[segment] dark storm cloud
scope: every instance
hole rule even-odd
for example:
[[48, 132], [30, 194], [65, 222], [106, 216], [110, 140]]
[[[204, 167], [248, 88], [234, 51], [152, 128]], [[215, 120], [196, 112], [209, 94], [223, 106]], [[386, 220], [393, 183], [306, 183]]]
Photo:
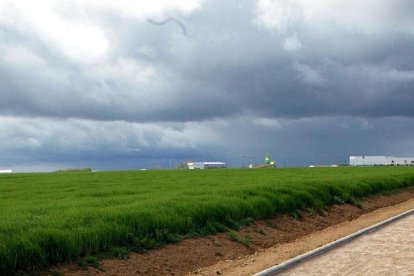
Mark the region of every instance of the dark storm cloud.
[[[179, 31], [168, 27], [158, 28], [150, 27], [144, 18], [139, 19], [117, 15], [110, 16], [111, 24], [103, 24], [99, 16], [105, 16], [95, 11], [97, 23], [110, 42], [108, 53], [105, 63], [100, 62], [84, 63], [63, 55], [47, 41], [39, 39], [33, 32], [13, 31], [13, 26], [2, 27], [3, 60], [0, 65], [1, 76], [0, 113], [12, 115], [33, 115], [65, 118], [70, 117], [104, 120], [153, 121], [190, 121], [245, 114], [296, 118], [327, 115], [370, 116], [413, 116], [414, 94], [410, 92], [414, 84], [414, 35], [396, 27], [412, 23], [409, 16], [411, 4], [401, 1], [386, 16], [395, 16], [400, 13], [403, 18], [399, 20], [389, 18], [396, 30], [376, 30], [379, 18], [374, 15], [365, 32], [339, 24], [334, 30], [318, 21], [313, 25], [306, 21], [297, 19], [289, 23], [289, 27], [282, 30], [257, 23], [256, 2], [252, 1], [241, 4], [237, 1], [226, 2], [208, 1], [201, 9], [189, 14], [172, 13], [187, 25], [190, 32], [189, 37], [181, 36]], [[13, 45], [18, 45], [34, 64], [18, 67], [5, 57]], [[293, 35], [301, 46], [291, 51], [284, 48], [284, 43]]]

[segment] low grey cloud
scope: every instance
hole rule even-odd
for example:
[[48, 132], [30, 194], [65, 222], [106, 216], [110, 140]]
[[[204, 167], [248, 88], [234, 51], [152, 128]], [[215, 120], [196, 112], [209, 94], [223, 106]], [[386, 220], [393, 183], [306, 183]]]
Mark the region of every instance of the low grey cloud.
[[[361, 142], [367, 151], [380, 154], [414, 153], [413, 147], [404, 142], [397, 146], [389, 140], [387, 129], [411, 138], [410, 126], [413, 122], [414, 86], [414, 5], [409, 1], [304, 1], [263, 0], [237, 1], [157, 1], [147, 5], [133, 2], [118, 4], [110, 1], [100, 4], [95, 0], [66, 2], [56, 0], [43, 0], [36, 3], [20, 0], [2, 2], [0, 6], [0, 144], [4, 163], [16, 166], [39, 167], [35, 164], [89, 162], [106, 168], [161, 163], [164, 167], [171, 158], [180, 159], [223, 158], [237, 166], [239, 156], [264, 154], [267, 148], [294, 166], [311, 162], [340, 162], [346, 154], [362, 152]], [[348, 125], [351, 139], [333, 143], [327, 132], [338, 131], [338, 125]], [[272, 139], [261, 139], [259, 135], [278, 137], [285, 144], [295, 145], [291, 151], [275, 146]], [[373, 127], [368, 131], [359, 131], [361, 121]], [[376, 138], [381, 137], [375, 146], [370, 139]], [[104, 164], [103, 159], [119, 160]], [[331, 151], [321, 155], [328, 146]]]
[[266, 153], [270, 153], [280, 166], [293, 166], [315, 164], [342, 164], [346, 162], [348, 155], [395, 155], [408, 156], [413, 154], [412, 140], [414, 136], [411, 118], [375, 118], [368, 119], [344, 117], [325, 117], [294, 119], [277, 119], [244, 117], [187, 123], [178, 123], [146, 124], [118, 121], [102, 122], [74, 119], [65, 120], [47, 119], [27, 119], [8, 117], [1, 117], [0, 122], [0, 149], [1, 153], [0, 164], [19, 170], [37, 169], [42, 170], [54, 170], [65, 167], [92, 167], [96, 169], [150, 168], [175, 166], [177, 162], [188, 160], [224, 160], [232, 166], [242, 166], [244, 162], [261, 162]]

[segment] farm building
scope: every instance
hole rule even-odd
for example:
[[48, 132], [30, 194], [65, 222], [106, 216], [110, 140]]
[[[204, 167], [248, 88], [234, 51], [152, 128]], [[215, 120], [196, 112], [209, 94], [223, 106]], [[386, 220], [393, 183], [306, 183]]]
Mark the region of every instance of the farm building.
[[389, 156], [350, 156], [350, 160], [349, 165], [352, 166], [378, 166], [399, 165], [407, 166], [411, 165], [414, 166], [414, 158], [395, 157]]
[[204, 169], [221, 168], [226, 168], [227, 166], [227, 164], [223, 162], [189, 162], [187, 163], [188, 169]]
[[6, 169], [0, 169], [0, 174], [11, 173], [12, 173], [12, 170]]

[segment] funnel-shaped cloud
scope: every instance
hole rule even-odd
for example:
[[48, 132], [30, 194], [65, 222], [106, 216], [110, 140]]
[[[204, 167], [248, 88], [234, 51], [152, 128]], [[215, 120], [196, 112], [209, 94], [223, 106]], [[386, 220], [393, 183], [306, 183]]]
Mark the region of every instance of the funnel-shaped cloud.
[[170, 17], [165, 20], [160, 22], [152, 20], [153, 19], [147, 19], [148, 23], [158, 26], [161, 26], [169, 23], [170, 22], [174, 23], [181, 28], [183, 34], [186, 36], [188, 35], [186, 26], [180, 21], [174, 18]]

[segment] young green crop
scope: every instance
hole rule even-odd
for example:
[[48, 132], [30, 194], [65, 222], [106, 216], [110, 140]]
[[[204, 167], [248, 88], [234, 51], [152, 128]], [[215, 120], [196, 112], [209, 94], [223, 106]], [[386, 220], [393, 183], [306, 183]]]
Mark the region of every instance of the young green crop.
[[0, 275], [12, 274], [21, 271], [32, 271], [38, 268], [101, 252], [109, 252], [116, 247], [128, 248], [137, 251], [143, 251], [170, 242], [178, 241], [181, 237], [206, 234], [231, 228], [250, 218], [256, 219], [270, 217], [280, 213], [290, 213], [308, 208], [319, 210], [328, 205], [340, 202], [356, 202], [355, 198], [414, 185], [414, 167], [339, 167], [335, 168], [313, 168], [242, 170], [237, 169], [207, 170], [174, 170], [54, 173], [0, 175]]

